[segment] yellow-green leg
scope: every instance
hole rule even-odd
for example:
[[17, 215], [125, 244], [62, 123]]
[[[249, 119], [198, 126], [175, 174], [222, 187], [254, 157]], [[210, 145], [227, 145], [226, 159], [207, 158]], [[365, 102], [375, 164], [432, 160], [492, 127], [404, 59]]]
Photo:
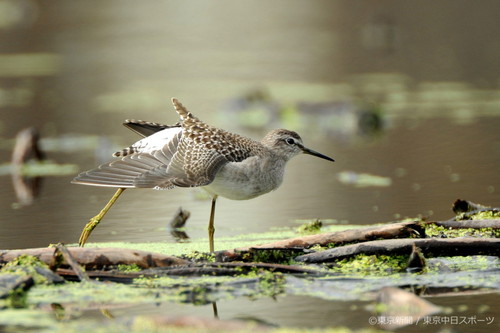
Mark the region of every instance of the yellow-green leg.
[[103, 209], [87, 223], [82, 232], [79, 239], [79, 246], [82, 247], [84, 246], [91, 233], [96, 227], [111, 207], [119, 197], [125, 190], [125, 188], [119, 188]]
[[214, 252], [214, 234], [215, 230], [214, 225], [215, 207], [217, 198], [217, 195], [213, 195], [215, 196], [212, 199], [211, 210], [209, 224], [208, 228], [209, 244], [210, 252]]

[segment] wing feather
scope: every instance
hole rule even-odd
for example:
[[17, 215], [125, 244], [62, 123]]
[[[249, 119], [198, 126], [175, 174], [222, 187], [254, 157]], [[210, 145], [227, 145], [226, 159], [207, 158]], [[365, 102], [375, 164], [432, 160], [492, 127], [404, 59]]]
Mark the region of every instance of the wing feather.
[[[227, 161], [224, 157], [213, 150], [202, 149], [196, 152], [188, 151], [181, 130], [160, 149], [144, 152], [137, 152], [124, 156], [117, 160], [103, 164], [96, 168], [79, 174], [72, 182], [78, 184], [109, 187], [166, 189], [176, 187], [192, 187], [208, 185], [215, 177], [216, 173]], [[195, 157], [202, 160], [205, 167], [200, 169], [198, 165], [190, 163]]]
[[191, 113], [177, 100], [173, 98], [174, 105], [181, 119], [181, 124], [170, 126], [141, 121], [126, 121], [125, 126], [145, 137], [122, 151], [114, 154], [120, 159], [102, 165], [92, 170], [81, 173], [74, 179], [73, 183], [99, 186], [133, 188], [145, 188], [166, 189], [174, 187], [191, 187], [208, 185], [213, 181], [219, 170], [228, 162], [240, 162], [253, 155], [263, 153], [264, 146], [256, 141], [212, 127], [202, 122]]

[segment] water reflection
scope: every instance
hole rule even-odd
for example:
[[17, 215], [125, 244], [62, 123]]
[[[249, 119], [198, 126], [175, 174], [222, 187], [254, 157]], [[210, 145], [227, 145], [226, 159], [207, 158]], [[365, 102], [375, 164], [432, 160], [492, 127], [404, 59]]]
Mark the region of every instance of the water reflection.
[[190, 216], [190, 211], [185, 210], [180, 207], [177, 211], [172, 219], [169, 224], [170, 228], [170, 233], [178, 242], [182, 242], [188, 240], [189, 238], [188, 234], [185, 231], [184, 227], [186, 223]]
[[0, 176], [10, 174], [14, 191], [18, 201], [12, 205], [12, 209], [33, 204], [35, 200], [39, 195], [43, 177], [54, 176], [73, 175], [79, 168], [73, 164], [59, 164], [52, 161], [48, 160], [45, 152], [41, 147], [39, 134], [37, 128], [31, 127], [18, 132], [12, 152], [11, 162], [0, 165]]
[[29, 205], [33, 203], [34, 199], [38, 196], [41, 183], [41, 178], [38, 176], [26, 176], [23, 172], [23, 166], [30, 160], [40, 161], [45, 159], [45, 154], [41, 151], [38, 143], [39, 139], [39, 135], [35, 128], [29, 128], [19, 132], [16, 138], [16, 143], [13, 150], [11, 162], [12, 166], [12, 182], [19, 205]]

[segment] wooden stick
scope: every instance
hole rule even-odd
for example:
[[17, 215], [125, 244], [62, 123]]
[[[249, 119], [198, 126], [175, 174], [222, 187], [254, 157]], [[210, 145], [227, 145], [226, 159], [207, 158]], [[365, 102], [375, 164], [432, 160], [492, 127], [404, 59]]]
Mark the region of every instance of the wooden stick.
[[450, 221], [443, 221], [425, 222], [428, 224], [433, 224], [444, 227], [456, 229], [461, 228], [465, 228], [480, 229], [485, 228], [500, 229], [500, 219], [489, 219], [487, 220], [472, 220]]
[[402, 238], [414, 236], [421, 237], [425, 234], [422, 228], [418, 221], [412, 221], [410, 222], [402, 222], [372, 227], [353, 229], [337, 232], [326, 233], [293, 238], [275, 242], [255, 246], [238, 248], [233, 250], [221, 251], [217, 251], [217, 258], [222, 261], [241, 260], [243, 255], [253, 250], [264, 249], [306, 249], [316, 245], [324, 246], [332, 244], [339, 245], [355, 242], [360, 242], [378, 239]]
[[55, 257], [59, 252], [61, 254], [65, 262], [71, 267], [74, 272], [78, 277], [80, 281], [90, 281], [89, 277], [68, 250], [68, 248], [62, 244], [58, 244], [55, 246], [56, 250], [54, 253]]
[[420, 249], [425, 257], [454, 256], [485, 255], [500, 256], [500, 239], [492, 238], [481, 238], [466, 237], [460, 238], [443, 239], [439, 238], [419, 239], [395, 239], [371, 241], [334, 248], [320, 252], [298, 256], [294, 259], [299, 262], [312, 263], [320, 263], [336, 261], [355, 256], [359, 254], [374, 255], [395, 255], [410, 254], [414, 245]]

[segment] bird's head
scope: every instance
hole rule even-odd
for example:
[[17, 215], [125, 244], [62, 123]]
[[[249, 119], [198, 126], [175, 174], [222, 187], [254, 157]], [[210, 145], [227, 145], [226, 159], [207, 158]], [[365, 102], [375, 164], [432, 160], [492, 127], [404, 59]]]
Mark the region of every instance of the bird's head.
[[334, 159], [308, 148], [304, 146], [303, 142], [301, 138], [296, 132], [288, 130], [282, 129], [272, 130], [262, 139], [262, 143], [266, 146], [272, 149], [277, 153], [281, 155], [287, 160], [291, 159], [293, 157], [302, 153], [311, 155], [334, 162]]

